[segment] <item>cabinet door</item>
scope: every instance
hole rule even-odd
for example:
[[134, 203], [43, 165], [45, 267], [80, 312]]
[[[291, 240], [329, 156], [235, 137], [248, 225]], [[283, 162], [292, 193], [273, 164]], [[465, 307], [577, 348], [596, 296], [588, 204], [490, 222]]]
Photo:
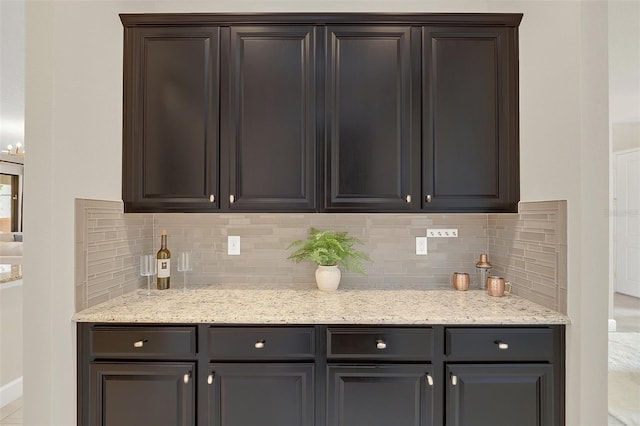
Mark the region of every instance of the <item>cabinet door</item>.
[[314, 364], [272, 364], [268, 363], [252, 364], [235, 364], [219, 363], [210, 365], [209, 404], [209, 425], [216, 426], [314, 426]]
[[434, 424], [433, 378], [429, 379], [431, 373], [430, 366], [424, 365], [328, 365], [328, 426], [425, 426]]
[[553, 366], [548, 364], [478, 364], [474, 365], [447, 365], [448, 380], [447, 389], [446, 424], [454, 426], [553, 426]]
[[229, 142], [229, 209], [236, 210], [280, 211], [309, 211], [315, 209], [316, 197], [315, 55], [315, 29], [311, 26], [233, 26], [230, 30], [230, 53], [224, 55], [228, 75], [223, 78], [224, 95], [229, 97], [228, 102], [223, 100], [224, 114], [223, 140]]
[[423, 45], [423, 151], [422, 156], [423, 178], [423, 207], [429, 211], [468, 212], [516, 212], [519, 198], [518, 109], [518, 93], [517, 30], [513, 28], [439, 28], [425, 27]]
[[195, 425], [195, 365], [191, 363], [105, 363], [95, 362], [90, 365], [90, 397], [89, 408], [94, 411], [89, 416], [91, 426], [139, 426], [143, 425], [166, 426], [186, 426]]
[[415, 145], [419, 138], [419, 117], [413, 117], [418, 112], [420, 88], [419, 61], [412, 62], [412, 49], [419, 48], [419, 32], [414, 37], [410, 26], [363, 26], [328, 26], [326, 38], [327, 60], [325, 72], [326, 98], [326, 127], [324, 208], [328, 211], [405, 211], [419, 206], [419, 201], [411, 198], [419, 184], [419, 166]]
[[123, 197], [126, 212], [203, 211], [216, 209], [218, 199], [218, 127], [219, 31], [217, 27], [152, 27], [148, 28], [126, 28], [125, 33], [124, 86], [123, 180]]

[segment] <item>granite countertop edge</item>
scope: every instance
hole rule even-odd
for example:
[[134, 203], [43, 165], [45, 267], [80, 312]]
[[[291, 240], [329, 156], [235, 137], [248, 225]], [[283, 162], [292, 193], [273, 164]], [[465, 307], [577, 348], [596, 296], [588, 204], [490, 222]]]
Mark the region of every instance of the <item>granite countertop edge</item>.
[[467, 291], [419, 289], [405, 286], [390, 288], [341, 288], [334, 292], [322, 292], [309, 285], [273, 286], [220, 286], [199, 286], [184, 292], [178, 289], [151, 292], [153, 296], [147, 296], [146, 290], [138, 290], [78, 312], [72, 317], [72, 321], [98, 323], [175, 324], [254, 325], [437, 325], [552, 325], [571, 324], [568, 316], [517, 296], [491, 297], [484, 291], [476, 290]]

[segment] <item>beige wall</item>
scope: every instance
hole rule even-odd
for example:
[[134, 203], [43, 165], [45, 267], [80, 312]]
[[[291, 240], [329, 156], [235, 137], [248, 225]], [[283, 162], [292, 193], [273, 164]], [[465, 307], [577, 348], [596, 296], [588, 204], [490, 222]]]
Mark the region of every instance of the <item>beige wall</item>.
[[611, 128], [611, 133], [612, 151], [616, 152], [640, 148], [640, 121], [636, 122], [612, 123]]
[[122, 31], [117, 12], [331, 11], [524, 12], [520, 45], [521, 191], [523, 200], [568, 199], [568, 312], [574, 322], [568, 329], [568, 426], [605, 425], [606, 419], [606, 347], [607, 271], [588, 259], [607, 258], [607, 241], [598, 230], [607, 230], [606, 209], [594, 208], [594, 200], [607, 200], [607, 192], [593, 170], [607, 170], [607, 114], [599, 109], [607, 104], [607, 77], [598, 63], [606, 63], [606, 2], [491, 1], [363, 0], [262, 0], [209, 1], [205, 2], [119, 1], [86, 1], [27, 2], [27, 59], [26, 86], [28, 162], [25, 172], [25, 232], [27, 236], [25, 250], [25, 425], [70, 425], [75, 423], [75, 333], [70, 318], [74, 311], [73, 211], [75, 198], [120, 199], [121, 178]]
[[608, 32], [609, 94], [610, 103], [609, 107], [611, 123], [640, 123], [640, 2], [616, 0], [608, 2], [608, 18], [609, 28]]

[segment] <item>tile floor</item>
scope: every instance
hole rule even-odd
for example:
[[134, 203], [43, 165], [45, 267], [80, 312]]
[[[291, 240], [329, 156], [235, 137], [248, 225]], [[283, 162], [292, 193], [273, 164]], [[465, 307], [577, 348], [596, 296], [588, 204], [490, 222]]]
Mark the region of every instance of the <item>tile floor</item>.
[[616, 321], [616, 332], [640, 332], [640, 299], [638, 298], [618, 293], [614, 293], [614, 318]]
[[[640, 299], [616, 293], [614, 296], [614, 317], [616, 320], [618, 332], [640, 332]], [[22, 398], [17, 400], [0, 409], [0, 426], [11, 425], [22, 425]], [[627, 426], [609, 415], [608, 426]]]
[[22, 397], [4, 407], [0, 408], [0, 425], [22, 425], [23, 420]]

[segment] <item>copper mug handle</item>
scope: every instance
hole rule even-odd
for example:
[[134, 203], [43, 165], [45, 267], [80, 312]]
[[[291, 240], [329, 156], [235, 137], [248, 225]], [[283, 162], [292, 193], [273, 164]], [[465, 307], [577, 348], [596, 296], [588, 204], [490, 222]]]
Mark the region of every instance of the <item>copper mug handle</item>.
[[491, 276], [487, 278], [487, 291], [490, 296], [497, 297], [501, 297], [505, 295], [509, 295], [511, 291], [512, 287], [511, 283], [504, 280], [504, 278], [496, 276]]

